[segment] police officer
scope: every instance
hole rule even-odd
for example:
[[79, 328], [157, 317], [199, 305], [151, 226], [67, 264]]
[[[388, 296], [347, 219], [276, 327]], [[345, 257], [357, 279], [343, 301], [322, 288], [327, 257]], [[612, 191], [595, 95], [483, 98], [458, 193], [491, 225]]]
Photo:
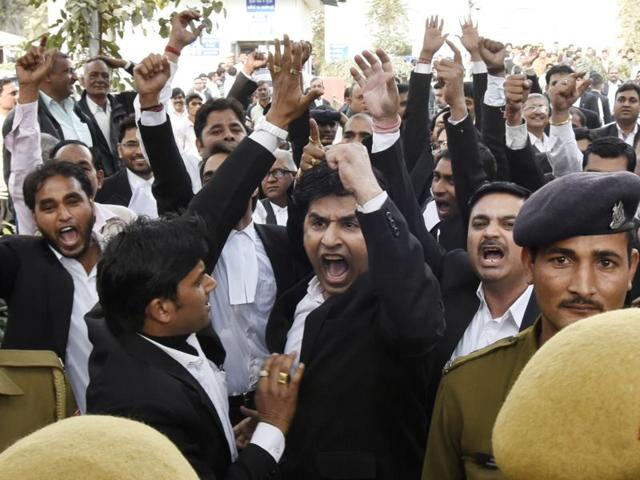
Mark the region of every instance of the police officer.
[[628, 172], [610, 173], [576, 173], [554, 180], [533, 194], [525, 203], [517, 217], [514, 232], [515, 243], [523, 247], [523, 260], [530, 273], [541, 315], [532, 326], [520, 333], [458, 360], [446, 370], [439, 388], [432, 420], [422, 478], [432, 480], [463, 479], [504, 479], [494, 460], [491, 439], [495, 419], [506, 396], [523, 368], [539, 347], [564, 327], [589, 316], [622, 307], [638, 264], [638, 251], [630, 247], [636, 229], [633, 217], [640, 200], [640, 178]]

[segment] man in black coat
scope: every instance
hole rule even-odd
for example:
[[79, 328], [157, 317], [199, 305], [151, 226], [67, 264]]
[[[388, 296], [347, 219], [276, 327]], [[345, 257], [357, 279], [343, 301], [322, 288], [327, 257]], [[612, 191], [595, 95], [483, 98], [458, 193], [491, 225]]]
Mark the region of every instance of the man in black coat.
[[[267, 343], [273, 351], [300, 351], [300, 360], [305, 363], [305, 382], [301, 388], [299, 408], [290, 430], [290, 439], [282, 464], [283, 477], [288, 479], [355, 478], [418, 478], [424, 449], [426, 357], [444, 328], [437, 280], [424, 261], [424, 252], [389, 192], [383, 191], [373, 173], [367, 151], [357, 143], [336, 145], [326, 153], [326, 160], [305, 171], [294, 192], [295, 205], [303, 221], [304, 246], [315, 273], [296, 285], [277, 302], [268, 324]], [[397, 143], [399, 124], [397, 91], [388, 57], [381, 55], [382, 64], [368, 53], [366, 60], [375, 66], [371, 70], [360, 65], [368, 75], [388, 76], [390, 82], [370, 80], [383, 91], [368, 91], [365, 86], [370, 81], [358, 76], [360, 86], [379, 102], [367, 102], [374, 114], [374, 122], [396, 124], [396, 131], [383, 139]], [[319, 148], [319, 135], [317, 131], [311, 135]]]
[[599, 74], [596, 73], [590, 76], [591, 85], [589, 90], [582, 95], [580, 102], [580, 107], [596, 113], [602, 125], [612, 122], [612, 118], [609, 101], [606, 95], [602, 93], [604, 78]]
[[94, 151], [107, 177], [119, 171], [122, 167], [117, 148], [120, 122], [128, 115], [133, 113], [133, 102], [136, 92], [132, 91], [127, 91], [115, 94], [109, 93], [111, 78], [111, 71], [109, 67], [121, 66], [128, 74], [133, 75], [133, 63], [122, 60], [103, 57], [98, 57], [87, 62], [84, 67], [84, 84], [85, 88], [78, 103], [79, 107], [91, 121], [95, 134]]
[[627, 82], [618, 88], [616, 95], [616, 101], [614, 105], [614, 114], [615, 122], [598, 129], [590, 131], [593, 139], [609, 136], [620, 138], [633, 147], [637, 149], [640, 144], [640, 128], [638, 125], [638, 119], [640, 112], [640, 86], [630, 82]]

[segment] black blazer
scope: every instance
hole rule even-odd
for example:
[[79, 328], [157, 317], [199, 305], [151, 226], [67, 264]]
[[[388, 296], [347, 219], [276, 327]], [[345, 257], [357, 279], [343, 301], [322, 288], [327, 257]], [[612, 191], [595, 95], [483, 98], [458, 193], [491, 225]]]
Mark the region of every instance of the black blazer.
[[609, 100], [605, 95], [595, 90], [585, 92], [585, 93], [580, 100], [580, 107], [583, 109], [589, 110], [595, 113], [599, 116], [598, 100], [600, 100], [602, 104], [603, 116], [603, 120], [606, 125], [613, 120], [610, 109]]
[[[134, 333], [113, 336], [99, 310], [95, 309], [86, 318], [93, 349], [89, 363], [90, 382], [87, 392], [87, 413], [122, 416], [140, 421], [156, 429], [167, 436], [185, 456], [201, 479], [271, 479], [277, 474], [277, 466], [272, 456], [261, 448], [251, 444], [241, 452], [236, 462], [231, 464], [230, 452], [221, 421], [209, 397], [192, 375], [176, 361], [159, 348]], [[198, 338], [207, 357], [219, 366], [224, 358], [224, 352], [217, 338], [199, 334]]]
[[[605, 137], [610, 136], [618, 138], [618, 133], [616, 121], [609, 124], [597, 129], [593, 130], [590, 132], [593, 139]], [[634, 148], [636, 148], [640, 142], [640, 128], [634, 138]]]
[[132, 192], [127, 175], [127, 167], [121, 169], [113, 175], [105, 179], [101, 187], [96, 194], [95, 200], [100, 203], [120, 205], [128, 207], [132, 196]]
[[87, 103], [87, 94], [85, 89], [82, 94], [78, 104], [79, 107], [89, 119], [95, 133], [94, 148], [95, 155], [102, 164], [106, 176], [109, 177], [123, 168], [117, 149], [120, 122], [130, 113], [124, 100], [121, 93], [118, 97], [108, 93], [107, 98], [111, 108], [110, 121], [110, 138], [105, 138], [96, 120]]
[[[407, 222], [389, 198], [378, 211], [368, 214], [357, 214], [368, 247], [369, 271], [358, 278], [347, 292], [330, 298], [307, 316], [299, 360], [306, 364], [305, 376], [300, 388], [298, 408], [290, 428], [282, 466], [283, 478], [308, 480], [329, 478], [380, 479], [419, 478], [426, 440], [425, 383], [425, 358], [444, 328], [438, 282], [424, 262], [420, 244], [408, 229]], [[290, 290], [276, 303], [267, 327], [267, 343], [271, 351], [283, 352], [296, 307], [306, 293], [308, 277]]]
[[277, 220], [275, 216], [275, 213], [272, 207], [270, 201], [266, 198], [262, 198], [264, 199], [260, 199], [260, 201], [263, 207], [264, 207], [267, 214], [266, 219], [266, 224], [271, 225], [277, 225]]
[[1, 348], [16, 349], [53, 350], [64, 361], [73, 302], [74, 288], [72, 278], [57, 259], [46, 241], [42, 237], [20, 236], [9, 236], [0, 238], [0, 296], [6, 301], [9, 311], [9, 319]]

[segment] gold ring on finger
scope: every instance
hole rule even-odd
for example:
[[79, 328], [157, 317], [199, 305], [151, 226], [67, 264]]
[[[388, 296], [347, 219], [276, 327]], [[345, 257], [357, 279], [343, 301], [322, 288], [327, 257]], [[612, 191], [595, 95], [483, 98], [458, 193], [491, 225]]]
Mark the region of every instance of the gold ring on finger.
[[273, 68], [273, 72], [276, 73], [280, 73], [282, 69], [280, 66], [276, 65], [274, 65]]
[[288, 383], [289, 381], [289, 374], [285, 372], [279, 372], [277, 382], [284, 385]]
[[268, 378], [269, 376], [269, 371], [265, 369], [261, 369], [259, 372], [259, 377], [262, 378]]
[[290, 74], [294, 75], [298, 75], [302, 72], [299, 70], [297, 70], [293, 68], [292, 67], [289, 71]]

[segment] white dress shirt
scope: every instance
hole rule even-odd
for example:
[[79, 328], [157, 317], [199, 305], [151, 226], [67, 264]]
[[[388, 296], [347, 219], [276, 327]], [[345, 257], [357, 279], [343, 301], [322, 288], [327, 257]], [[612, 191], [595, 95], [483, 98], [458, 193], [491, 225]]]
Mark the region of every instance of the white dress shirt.
[[260, 368], [270, 353], [266, 345], [265, 333], [267, 321], [275, 302], [277, 287], [273, 269], [263, 244], [255, 229], [254, 224], [250, 223], [244, 230], [232, 230], [227, 240], [213, 272], [213, 276], [217, 282], [217, 286], [210, 294], [212, 324], [226, 351], [224, 367], [227, 374], [228, 392], [233, 396], [255, 390], [258, 381]]
[[273, 210], [276, 220], [276, 224], [280, 226], [286, 226], [288, 218], [288, 206], [281, 207], [276, 204], [269, 202]]
[[[81, 263], [76, 259], [63, 256], [60, 252], [49, 246], [52, 251], [73, 280], [73, 302], [66, 347], [65, 358], [65, 371], [67, 375], [79, 409], [82, 413], [86, 413], [86, 391], [89, 381], [88, 362], [92, 349], [92, 345], [88, 337], [88, 330], [84, 317], [99, 301], [96, 287], [97, 265], [87, 274]], [[100, 244], [104, 240], [95, 233], [94, 237]]]
[[152, 192], [152, 187], [154, 178], [145, 179], [137, 175], [127, 168], [126, 171], [127, 177], [132, 193], [132, 195], [128, 207], [130, 209], [138, 215], [144, 215], [153, 218], [158, 218], [157, 203]]
[[483, 288], [481, 283], [478, 288], [476, 293], [480, 301], [480, 305], [470, 324], [469, 324], [452, 355], [451, 361], [461, 356], [466, 355], [474, 351], [485, 347], [501, 339], [518, 334], [530, 298], [534, 287], [530, 284], [521, 295], [516, 299], [505, 313], [500, 318], [493, 318], [485, 300]]
[[82, 141], [90, 147], [93, 146], [92, 139], [88, 125], [82, 122], [74, 111], [75, 101], [69, 96], [60, 103], [56, 101], [41, 91], [40, 93], [47, 108], [58, 123], [63, 131], [64, 139], [68, 140], [71, 139]]
[[96, 122], [108, 144], [110, 145], [111, 123], [111, 107], [110, 103], [108, 99], [106, 101], [106, 106], [107, 107], [103, 108], [91, 100], [89, 96], [86, 97], [88, 108], [95, 118]]
[[[233, 428], [229, 419], [229, 409], [227, 393], [225, 382], [225, 374], [212, 362], [205, 356], [195, 334], [191, 334], [187, 339], [187, 343], [197, 350], [197, 355], [192, 355], [166, 346], [140, 335], [144, 339], [155, 345], [179, 363], [201, 386], [211, 401], [221, 422], [229, 447], [232, 461], [236, 460], [238, 456]], [[277, 428], [261, 421], [257, 426], [252, 437], [251, 442], [261, 447], [271, 455], [278, 463], [283, 453], [285, 441], [283, 433]]]
[[[308, 284], [307, 293], [298, 304], [294, 313], [294, 321], [287, 335], [284, 353], [287, 354], [294, 352], [298, 353], [293, 365], [292, 370], [296, 368], [299, 363], [306, 320], [309, 314], [325, 302], [325, 292], [318, 279], [315, 275]], [[357, 205], [357, 211], [366, 214], [372, 213], [380, 209], [389, 197], [386, 191], [383, 191], [375, 197], [371, 199], [363, 205]], [[384, 134], [382, 136], [395, 135], [395, 133], [390, 134]]]
[[639, 126], [637, 122], [634, 125], [634, 129], [627, 135], [626, 135], [616, 122], [616, 126], [618, 131], [618, 137], [630, 146], [635, 148], [634, 144], [634, 140], [639, 128]]
[[294, 363], [294, 368], [298, 365], [300, 356], [306, 320], [309, 314], [325, 302], [324, 294], [325, 292], [316, 275], [309, 282], [306, 295], [301, 300], [296, 307], [294, 314], [294, 321], [288, 332], [284, 352], [286, 354], [297, 352], [297, 356]]
[[528, 132], [529, 139], [532, 146], [536, 148], [540, 153], [545, 153], [549, 151], [553, 145], [553, 141], [543, 132], [543, 138], [541, 139], [532, 133]]

